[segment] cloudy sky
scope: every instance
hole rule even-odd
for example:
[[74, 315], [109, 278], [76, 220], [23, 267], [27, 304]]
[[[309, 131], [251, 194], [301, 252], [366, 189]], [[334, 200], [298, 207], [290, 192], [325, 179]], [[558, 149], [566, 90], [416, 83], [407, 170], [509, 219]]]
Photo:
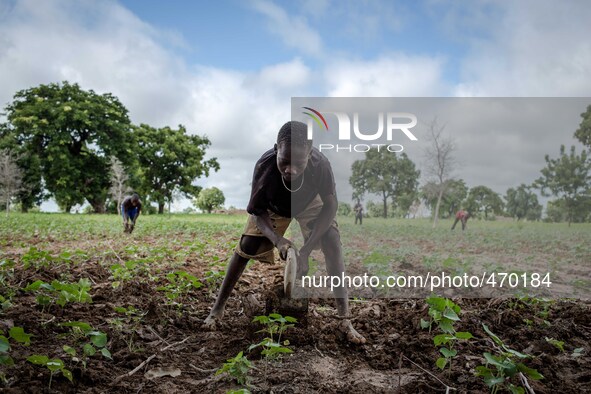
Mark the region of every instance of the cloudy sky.
[[[515, 2], [431, 0], [419, 1], [356, 1], [314, 0], [310, 1], [230, 0], [207, 2], [140, 0], [111, 1], [25, 0], [0, 0], [0, 105], [8, 103], [16, 91], [40, 84], [67, 80], [100, 93], [110, 92], [119, 97], [129, 110], [132, 121], [158, 127], [182, 124], [195, 133], [207, 135], [213, 143], [208, 155], [218, 158], [222, 170], [197, 183], [205, 187], [218, 186], [226, 194], [226, 206], [246, 206], [254, 161], [273, 143], [278, 129], [291, 115], [291, 97], [591, 97], [591, 6], [587, 0], [574, 1], [529, 0]], [[471, 132], [469, 136], [455, 131], [462, 164], [455, 175], [466, 180], [468, 186], [487, 185], [503, 195], [507, 188], [535, 180], [544, 164], [544, 154], [557, 155], [560, 143], [579, 146], [572, 136], [579, 119], [574, 119], [557, 129], [514, 137], [501, 133]]]

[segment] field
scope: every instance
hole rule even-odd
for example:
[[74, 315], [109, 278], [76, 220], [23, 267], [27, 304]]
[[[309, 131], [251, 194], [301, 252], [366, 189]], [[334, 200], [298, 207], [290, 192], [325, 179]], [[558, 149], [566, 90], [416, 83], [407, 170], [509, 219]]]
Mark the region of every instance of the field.
[[[549, 273], [561, 298], [517, 295], [506, 298], [492, 291], [487, 298], [387, 297], [379, 290], [362, 292], [350, 300], [354, 327], [368, 339], [366, 345], [350, 345], [340, 331], [333, 299], [311, 298], [308, 313], [293, 327], [275, 316], [276, 323], [253, 322], [254, 316], [263, 316], [268, 295], [284, 272], [279, 260], [274, 264], [250, 263], [229, 301], [221, 329], [211, 332], [201, 329], [223, 277], [225, 264], [238, 240], [245, 221], [245, 215], [180, 215], [142, 216], [133, 235], [123, 234], [119, 218], [113, 215], [12, 214], [0, 220], [0, 361], [0, 389], [10, 393], [35, 392], [223, 393], [248, 387], [251, 392], [327, 393], [399, 393], [454, 392], [591, 393], [591, 268], [591, 225], [520, 223], [509, 221], [469, 222], [467, 232], [449, 230], [451, 223], [445, 220], [434, 230], [426, 220], [395, 220], [367, 219], [362, 226], [353, 226], [353, 218], [338, 218], [349, 275], [367, 272], [381, 276], [412, 269], [420, 273], [443, 270], [455, 274], [505, 271], [531, 278], [531, 272]], [[315, 254], [311, 269], [318, 275], [325, 273], [321, 254]], [[225, 373], [216, 374], [226, 361], [233, 358]], [[276, 346], [264, 340], [271, 335]], [[278, 341], [277, 327], [284, 331]], [[440, 297], [453, 295], [442, 291]]]

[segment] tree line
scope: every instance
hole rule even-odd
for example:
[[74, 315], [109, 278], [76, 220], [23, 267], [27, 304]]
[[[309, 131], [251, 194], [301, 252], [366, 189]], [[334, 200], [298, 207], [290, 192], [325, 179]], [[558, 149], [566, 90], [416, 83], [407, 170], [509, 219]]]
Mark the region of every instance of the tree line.
[[[407, 217], [415, 215], [422, 202], [430, 209], [435, 225], [438, 219], [452, 217], [460, 209], [469, 210], [473, 215], [488, 219], [500, 214], [517, 219], [538, 220], [542, 218], [542, 206], [539, 202], [536, 190], [544, 197], [555, 197], [547, 203], [546, 216], [548, 221], [591, 222], [591, 156], [585, 148], [578, 154], [574, 145], [568, 150], [561, 145], [558, 158], [545, 157], [546, 165], [540, 170], [541, 176], [530, 184], [523, 183], [515, 187], [510, 187], [502, 197], [484, 184], [469, 189], [463, 180], [451, 176], [456, 164], [454, 158], [455, 145], [453, 140], [444, 133], [445, 127], [435, 119], [427, 126], [429, 133], [429, 145], [425, 150], [425, 163], [427, 182], [419, 188], [420, 172], [405, 153], [395, 154], [384, 151], [367, 151], [364, 159], [355, 161], [352, 166], [352, 174], [349, 181], [353, 189], [352, 200], [361, 199], [366, 195], [377, 196], [379, 202], [367, 201], [365, 214], [378, 217]], [[582, 115], [582, 121], [573, 136], [587, 147], [591, 149], [591, 104]], [[346, 215], [351, 214], [351, 205], [341, 202], [338, 213]]]
[[73, 206], [87, 202], [95, 213], [104, 213], [108, 207], [115, 209], [125, 194], [133, 190], [143, 196], [144, 200], [158, 204], [158, 213], [163, 213], [166, 204], [172, 202], [174, 197], [180, 195], [193, 199], [197, 197], [201, 188], [193, 184], [195, 180], [220, 169], [216, 158], [205, 159], [206, 152], [211, 144], [207, 137], [188, 132], [184, 126], [156, 128], [146, 124], [133, 125], [128, 116], [128, 109], [111, 93], [98, 94], [91, 90], [83, 90], [79, 85], [64, 81], [18, 91], [5, 109], [6, 122], [0, 123], [0, 204], [8, 209], [11, 201], [18, 203], [22, 211], [26, 212], [52, 196], [61, 209], [68, 213]]

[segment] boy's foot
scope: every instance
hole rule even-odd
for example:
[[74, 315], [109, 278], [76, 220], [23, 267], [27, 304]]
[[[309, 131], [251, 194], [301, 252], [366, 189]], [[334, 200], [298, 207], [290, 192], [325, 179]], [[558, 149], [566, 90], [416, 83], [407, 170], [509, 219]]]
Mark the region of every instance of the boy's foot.
[[349, 341], [355, 344], [364, 344], [366, 343], [366, 339], [354, 329], [350, 320], [347, 319], [342, 321], [341, 326], [341, 330], [346, 334], [348, 342]]
[[214, 331], [217, 329], [219, 322], [224, 314], [216, 314], [210, 313], [208, 317], [204, 320], [203, 324], [203, 328], [206, 330], [210, 331]]

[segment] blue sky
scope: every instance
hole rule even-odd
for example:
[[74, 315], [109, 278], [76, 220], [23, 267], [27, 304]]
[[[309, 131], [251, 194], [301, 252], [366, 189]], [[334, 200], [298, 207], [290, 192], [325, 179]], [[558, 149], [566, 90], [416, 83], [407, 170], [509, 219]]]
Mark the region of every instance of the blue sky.
[[[117, 0], [0, 0], [0, 104], [8, 103], [16, 91], [43, 83], [67, 80], [88, 89], [116, 94], [129, 110], [132, 121], [158, 127], [184, 124], [190, 132], [208, 135], [212, 142], [209, 155], [218, 157], [222, 170], [197, 184], [221, 187], [227, 198], [227, 205], [246, 206], [253, 163], [271, 144], [279, 127], [290, 117], [290, 98], [300, 96], [358, 97], [582, 97], [591, 95], [591, 3], [583, 0], [525, 0], [516, 2], [484, 0], [362, 1], [310, 0], [294, 1], [258, 0], [193, 1]], [[493, 149], [460, 153], [471, 173], [459, 170], [455, 175], [466, 180], [469, 186], [488, 184], [503, 195], [507, 188], [534, 181], [544, 164], [544, 154], [557, 155], [560, 144], [573, 145], [573, 126], [538, 138], [535, 143], [522, 147], [538, 160], [530, 164], [536, 171], [520, 169], [518, 158], [514, 158], [516, 171], [501, 182], [490, 164], [495, 158], [512, 159]]]

